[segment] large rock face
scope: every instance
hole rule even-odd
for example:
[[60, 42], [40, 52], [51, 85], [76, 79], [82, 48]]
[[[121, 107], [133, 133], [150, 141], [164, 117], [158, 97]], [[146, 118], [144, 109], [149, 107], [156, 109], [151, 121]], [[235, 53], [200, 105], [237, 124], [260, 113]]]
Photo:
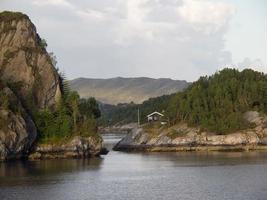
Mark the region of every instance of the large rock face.
[[35, 27], [26, 15], [20, 13], [6, 12], [0, 13], [0, 126], [0, 159], [19, 158], [27, 155], [33, 143], [36, 139], [37, 133], [36, 128], [31, 116], [34, 110], [37, 111], [44, 108], [53, 108], [56, 103], [57, 99], [61, 97], [60, 80], [58, 73], [55, 69], [42, 41], [38, 35]]
[[244, 118], [249, 122], [247, 123], [253, 123], [255, 127], [248, 129], [225, 135], [217, 135], [213, 133], [204, 132], [197, 128], [188, 127], [186, 124], [179, 124], [170, 128], [166, 129], [159, 129], [157, 133], [152, 134], [145, 128], [135, 128], [124, 138], [115, 146], [114, 150], [144, 150], [167, 151], [192, 150], [216, 150], [255, 149], [267, 149], [267, 116], [260, 116], [259, 112], [252, 111], [244, 114]]
[[[0, 14], [0, 73], [1, 79], [19, 87], [19, 97], [25, 102], [32, 103], [33, 101], [37, 108], [41, 108], [53, 106], [61, 94], [60, 89], [60, 79], [45, 48], [45, 43], [40, 38], [36, 31], [35, 27], [26, 15], [20, 13], [4, 12]], [[32, 99], [28, 98], [32, 97]]]
[[87, 157], [101, 153], [102, 147], [102, 138], [90, 137], [86, 138], [78, 137], [72, 138], [72, 140], [61, 144], [53, 145], [41, 145], [36, 142], [37, 132], [33, 117], [39, 111], [45, 108], [50, 110], [54, 109], [56, 104], [61, 98], [61, 80], [55, 68], [50, 57], [45, 48], [46, 44], [38, 35], [35, 27], [26, 15], [21, 13], [7, 12], [2, 12], [0, 15], [0, 160], [25, 157], [31, 152], [31, 158], [53, 158], [76, 157]]
[[15, 158], [19, 158], [24, 156], [28, 154], [30, 148], [36, 138], [37, 134], [36, 128], [30, 116], [26, 113], [25, 109], [21, 105], [20, 101], [9, 88], [6, 87], [1, 89], [1, 94], [5, 94], [8, 100], [9, 104], [13, 104], [15, 105], [14, 109], [8, 109], [4, 106], [0, 106], [0, 160]]

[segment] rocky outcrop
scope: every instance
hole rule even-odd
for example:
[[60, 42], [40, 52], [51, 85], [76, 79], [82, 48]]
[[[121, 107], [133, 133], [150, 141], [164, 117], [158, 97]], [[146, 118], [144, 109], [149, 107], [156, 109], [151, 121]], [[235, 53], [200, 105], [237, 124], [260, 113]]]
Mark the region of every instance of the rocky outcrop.
[[248, 129], [225, 135], [217, 135], [213, 133], [205, 132], [197, 128], [188, 127], [186, 124], [179, 124], [170, 128], [159, 130], [158, 134], [152, 134], [144, 127], [134, 129], [113, 148], [116, 150], [140, 150], [163, 151], [195, 150], [215, 150], [254, 149], [267, 149], [267, 117], [260, 116], [259, 112], [252, 112], [254, 111], [243, 114], [248, 123], [253, 123], [255, 127]]
[[0, 13], [0, 76], [2, 80], [18, 88], [17, 93], [24, 104], [36, 104], [26, 106], [36, 106], [38, 109], [48, 107], [55, 105], [56, 100], [61, 97], [60, 84], [60, 80], [58, 74], [53, 65], [50, 57], [45, 48], [46, 46], [45, 42], [40, 38], [36, 31], [36, 28], [26, 15], [21, 13], [5, 12]]
[[26, 15], [21, 13], [7, 12], [2, 12], [0, 15], [0, 99], [0, 151], [1, 159], [18, 158], [27, 156], [29, 150], [36, 138], [37, 134], [36, 127], [31, 117], [33, 113], [41, 109], [46, 108], [53, 109], [57, 100], [61, 97], [60, 82], [59, 76], [52, 63], [52, 61], [45, 48], [45, 44], [40, 38], [36, 31], [35, 27]]
[[102, 139], [100, 138], [96, 138], [90, 137], [86, 138], [77, 136], [75, 137], [69, 141], [62, 144], [38, 144], [35, 148], [32, 154], [29, 155], [29, 159], [33, 160], [36, 159], [46, 159], [65, 158], [87, 158], [93, 156], [100, 155], [103, 150], [102, 143]]
[[22, 106], [19, 100], [9, 88], [5, 87], [6, 88], [1, 88], [1, 94], [5, 94], [8, 100], [9, 104], [14, 104], [13, 109], [8, 109], [3, 106], [0, 106], [0, 160], [16, 158], [20, 158], [26, 156], [29, 152], [29, 150], [36, 138], [37, 134], [36, 128], [31, 118], [26, 112]]
[[36, 142], [37, 134], [37, 130], [32, 116], [45, 108], [54, 111], [56, 103], [60, 100], [62, 95], [61, 91], [62, 83], [58, 73], [53, 64], [53, 61], [46, 50], [46, 42], [39, 37], [33, 24], [27, 16], [21, 13], [7, 12], [2, 12], [0, 15], [0, 160], [27, 157], [30, 152], [34, 151], [30, 158], [46, 158], [53, 157], [57, 158], [66, 157], [87, 157], [99, 154], [102, 150], [102, 142], [101, 138], [92, 137], [86, 138], [76, 137], [71, 140], [60, 145], [41, 145]]

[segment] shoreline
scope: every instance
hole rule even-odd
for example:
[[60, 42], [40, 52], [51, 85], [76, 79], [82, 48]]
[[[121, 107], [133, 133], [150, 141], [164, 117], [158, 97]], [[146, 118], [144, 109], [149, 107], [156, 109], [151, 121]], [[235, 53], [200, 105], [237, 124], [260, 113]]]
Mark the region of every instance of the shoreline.
[[267, 151], [267, 145], [202, 145], [194, 146], [174, 145], [161, 145], [157, 146], [149, 145], [119, 145], [117, 144], [113, 149], [114, 151], [135, 152], [172, 152], [201, 151], [209, 151], [228, 152], [226, 151], [232, 152], [253, 151]]

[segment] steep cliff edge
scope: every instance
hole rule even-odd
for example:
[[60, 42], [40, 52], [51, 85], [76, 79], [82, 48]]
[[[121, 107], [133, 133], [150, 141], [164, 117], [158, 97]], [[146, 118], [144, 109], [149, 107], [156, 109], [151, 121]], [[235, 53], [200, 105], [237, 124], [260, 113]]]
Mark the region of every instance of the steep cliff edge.
[[168, 128], [150, 124], [139, 128], [134, 129], [114, 147], [114, 150], [125, 151], [177, 151], [218, 150], [250, 150], [263, 149], [267, 150], [267, 117], [264, 115], [261, 116], [258, 112], [252, 111], [244, 113], [244, 117], [248, 123], [253, 124], [253, 128], [238, 131], [224, 135], [219, 135], [215, 133], [200, 130], [202, 129], [190, 127], [184, 122]]
[[59, 75], [54, 67], [50, 58], [45, 48], [45, 44], [38, 35], [35, 27], [28, 17], [22, 13], [2, 12], [0, 15], [0, 75], [2, 80], [14, 86], [18, 95], [24, 104], [29, 104], [30, 107], [35, 106], [39, 109], [55, 105], [56, 101], [61, 96]]
[[[63, 104], [66, 94], [62, 92], [63, 85], [62, 80], [54, 66], [52, 60], [46, 50], [47, 43], [40, 38], [33, 23], [30, 20], [28, 16], [21, 13], [4, 11], [0, 15], [0, 160], [26, 157], [31, 153], [43, 154], [40, 156], [35, 156], [35, 158], [48, 158], [47, 154], [60, 155], [64, 154], [67, 157], [86, 157], [99, 154], [102, 148], [102, 139], [96, 134], [88, 134], [77, 138], [75, 134], [83, 134], [73, 132], [74, 128], [67, 122], [72, 122], [71, 115], [65, 110], [67, 106]], [[60, 135], [56, 140], [63, 139], [59, 144], [47, 144], [39, 142], [40, 138], [45, 137], [48, 132], [55, 137], [64, 131], [69, 135]], [[47, 114], [51, 117], [57, 116], [57, 121], [52, 118], [50, 119], [50, 127], [46, 127]], [[86, 125], [82, 124], [83, 131], [87, 131], [88, 126], [93, 123], [91, 119]], [[59, 158], [63, 156], [54, 156], [54, 158]], [[73, 102], [80, 99], [74, 98]], [[57, 123], [58, 126], [51, 126]], [[52, 130], [51, 127], [57, 127]]]

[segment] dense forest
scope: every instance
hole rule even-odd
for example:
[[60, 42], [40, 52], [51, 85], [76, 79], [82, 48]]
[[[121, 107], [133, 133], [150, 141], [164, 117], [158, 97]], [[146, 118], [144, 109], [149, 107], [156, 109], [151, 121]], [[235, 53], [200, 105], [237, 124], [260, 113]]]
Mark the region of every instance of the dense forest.
[[187, 89], [181, 92], [171, 95], [150, 99], [142, 104], [138, 105], [133, 104], [113, 107], [105, 110], [102, 106], [103, 113], [102, 122], [106, 123], [115, 124], [119, 122], [125, 123], [137, 121], [137, 110], [139, 107], [141, 114], [141, 122], [145, 123], [145, 116], [151, 112], [156, 110], [164, 113], [171, 125], [184, 121], [193, 126], [199, 126], [205, 130], [213, 131], [219, 134], [223, 134], [246, 128], [251, 125], [246, 123], [246, 122], [243, 118], [243, 113], [249, 110], [256, 110], [263, 113], [267, 113], [267, 75], [250, 69], [246, 69], [241, 72], [235, 69], [229, 69], [227, 68], [218, 72], [211, 76], [200, 77], [199, 80], [190, 85]]

